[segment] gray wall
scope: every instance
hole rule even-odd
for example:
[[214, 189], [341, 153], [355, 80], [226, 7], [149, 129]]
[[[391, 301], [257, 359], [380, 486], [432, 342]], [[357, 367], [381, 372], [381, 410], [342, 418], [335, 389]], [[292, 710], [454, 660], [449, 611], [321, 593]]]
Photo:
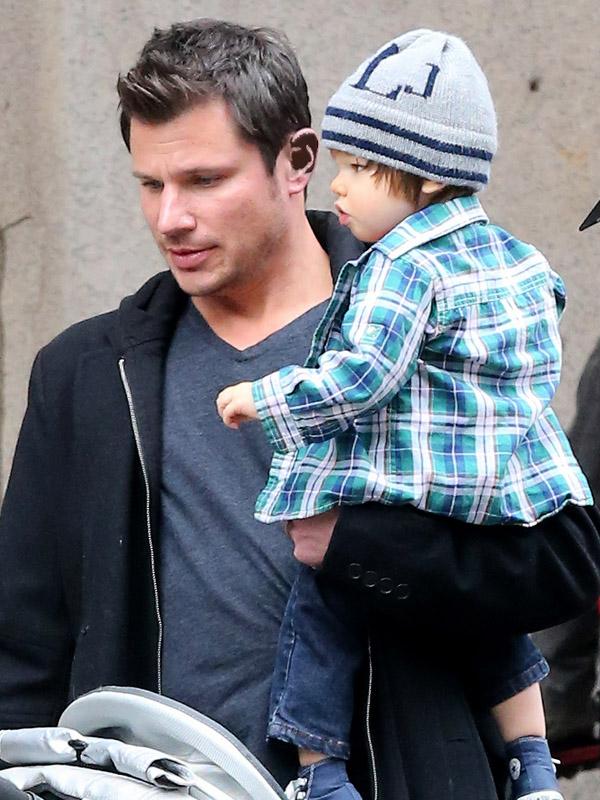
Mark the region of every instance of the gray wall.
[[[119, 139], [114, 88], [116, 74], [130, 65], [153, 26], [197, 16], [217, 16], [250, 24], [269, 24], [286, 30], [299, 54], [311, 88], [314, 117], [318, 124], [328, 96], [359, 61], [392, 36], [414, 27], [442, 28], [462, 36], [472, 47], [488, 75], [500, 119], [500, 149], [483, 202], [496, 221], [539, 246], [566, 280], [571, 300], [563, 325], [566, 367], [556, 406], [565, 425], [571, 420], [577, 377], [600, 331], [596, 254], [600, 249], [600, 228], [579, 235], [576, 227], [600, 194], [599, 119], [596, 84], [600, 13], [596, 0], [481, 0], [329, 1], [290, 2], [138, 0], [0, 0], [0, 244], [1, 474], [6, 475], [24, 405], [27, 377], [35, 350], [71, 322], [110, 308], [162, 265], [140, 218], [126, 152]], [[328, 158], [322, 158], [310, 198], [313, 205], [328, 207]]]

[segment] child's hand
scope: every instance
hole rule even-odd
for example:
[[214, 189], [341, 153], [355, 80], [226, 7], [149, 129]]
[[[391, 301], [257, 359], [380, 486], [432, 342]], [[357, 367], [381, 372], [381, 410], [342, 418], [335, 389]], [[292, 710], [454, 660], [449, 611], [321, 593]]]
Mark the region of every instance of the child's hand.
[[234, 429], [238, 429], [241, 423], [258, 419], [258, 416], [252, 395], [251, 382], [243, 382], [236, 385], [228, 387], [221, 391], [218, 396], [216, 402], [218, 412], [223, 421], [226, 426]]

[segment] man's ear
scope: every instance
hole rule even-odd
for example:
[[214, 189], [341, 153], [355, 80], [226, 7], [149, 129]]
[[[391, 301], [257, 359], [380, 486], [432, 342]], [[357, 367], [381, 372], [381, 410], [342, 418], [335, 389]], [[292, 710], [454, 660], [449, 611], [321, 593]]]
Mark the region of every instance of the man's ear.
[[316, 164], [316, 159], [319, 143], [317, 134], [310, 128], [304, 128], [292, 134], [287, 145], [291, 172], [290, 177], [290, 189], [293, 194], [304, 191], [309, 181]]

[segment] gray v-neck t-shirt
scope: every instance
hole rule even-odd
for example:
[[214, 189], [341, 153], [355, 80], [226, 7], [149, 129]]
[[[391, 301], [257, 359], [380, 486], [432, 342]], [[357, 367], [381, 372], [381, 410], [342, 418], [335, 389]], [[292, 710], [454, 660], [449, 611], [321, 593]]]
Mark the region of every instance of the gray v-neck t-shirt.
[[249, 423], [237, 430], [226, 429], [216, 413], [215, 398], [224, 386], [259, 378], [287, 364], [302, 364], [307, 357], [313, 333], [327, 305], [320, 304], [254, 346], [239, 351], [218, 337], [191, 303], [179, 322], [167, 357], [164, 396], [160, 548], [160, 597], [164, 628], [163, 663], [163, 694], [176, 699], [217, 720], [244, 742], [282, 784], [295, 776], [296, 754], [283, 744], [265, 742], [269, 693], [279, 628], [295, 569], [291, 544], [280, 524], [265, 525], [253, 518], [254, 502], [267, 477], [272, 451], [258, 421]]

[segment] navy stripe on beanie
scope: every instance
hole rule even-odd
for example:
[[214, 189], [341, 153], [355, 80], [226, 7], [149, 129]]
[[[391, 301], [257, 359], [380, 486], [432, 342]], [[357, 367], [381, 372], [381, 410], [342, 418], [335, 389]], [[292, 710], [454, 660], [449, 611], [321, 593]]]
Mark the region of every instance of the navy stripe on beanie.
[[430, 174], [435, 179], [451, 179], [465, 182], [465, 185], [475, 182], [483, 185], [487, 184], [488, 178], [487, 174], [445, 167], [431, 163], [399, 151], [368, 140], [329, 130], [322, 130], [323, 141], [329, 146], [333, 143], [348, 145], [355, 148], [363, 154], [366, 150], [375, 157], [371, 160], [378, 161], [377, 156], [382, 156], [400, 163], [399, 169], [405, 165], [414, 167], [421, 172]]
[[399, 128], [392, 124], [369, 116], [333, 106], [328, 106], [325, 112], [326, 116], [337, 117], [381, 130], [436, 150], [440, 152], [481, 159], [491, 163], [494, 154], [488, 150], [460, 145], [434, 139], [407, 129]]

